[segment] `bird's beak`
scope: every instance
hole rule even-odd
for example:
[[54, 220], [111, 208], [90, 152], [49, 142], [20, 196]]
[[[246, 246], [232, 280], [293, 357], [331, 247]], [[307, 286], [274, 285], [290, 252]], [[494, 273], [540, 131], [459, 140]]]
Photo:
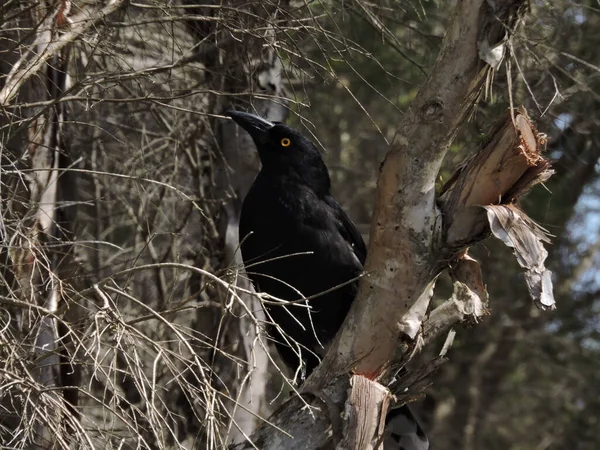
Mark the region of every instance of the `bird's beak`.
[[273, 123], [259, 116], [245, 112], [229, 110], [225, 114], [229, 116], [241, 127], [249, 133], [252, 138], [256, 140], [259, 139], [261, 134], [275, 125]]

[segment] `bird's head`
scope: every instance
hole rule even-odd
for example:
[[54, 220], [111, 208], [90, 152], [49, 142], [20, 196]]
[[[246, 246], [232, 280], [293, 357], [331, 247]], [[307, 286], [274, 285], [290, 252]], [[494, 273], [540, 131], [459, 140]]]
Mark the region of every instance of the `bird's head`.
[[227, 111], [226, 114], [230, 117], [251, 136], [257, 148], [264, 169], [289, 172], [291, 170], [309, 181], [324, 183], [329, 187], [329, 175], [319, 151], [313, 143], [296, 130], [282, 123], [272, 122], [253, 114], [237, 111]]

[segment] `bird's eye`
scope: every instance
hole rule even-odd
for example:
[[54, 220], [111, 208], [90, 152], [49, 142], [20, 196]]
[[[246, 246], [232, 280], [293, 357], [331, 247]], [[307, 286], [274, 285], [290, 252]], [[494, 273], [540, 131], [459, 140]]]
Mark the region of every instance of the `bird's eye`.
[[287, 147], [291, 145], [291, 140], [287, 138], [283, 138], [281, 141], [281, 145], [284, 147]]

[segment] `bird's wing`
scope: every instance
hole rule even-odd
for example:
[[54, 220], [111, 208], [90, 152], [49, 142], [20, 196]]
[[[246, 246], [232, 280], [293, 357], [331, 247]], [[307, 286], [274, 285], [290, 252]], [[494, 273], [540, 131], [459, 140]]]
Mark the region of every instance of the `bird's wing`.
[[354, 224], [335, 199], [328, 195], [324, 200], [333, 210], [338, 222], [337, 225], [340, 233], [349, 244], [362, 265], [365, 263], [367, 253], [367, 249], [364, 241], [360, 233]]

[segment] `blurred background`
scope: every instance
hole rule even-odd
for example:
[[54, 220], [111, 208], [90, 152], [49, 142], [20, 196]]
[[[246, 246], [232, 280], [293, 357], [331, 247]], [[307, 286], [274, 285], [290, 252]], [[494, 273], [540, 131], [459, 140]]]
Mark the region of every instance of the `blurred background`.
[[[249, 110], [302, 129], [321, 147], [332, 177], [334, 195], [368, 239], [378, 169], [404, 113], [433, 66], [456, 1], [233, 1], [6, 0], [0, 7], [1, 280], [0, 285], [0, 441], [8, 448], [67, 448], [70, 440], [81, 448], [219, 448], [243, 438], [288, 397], [291, 387], [267, 338], [261, 335], [262, 310], [240, 268], [236, 226], [241, 201], [259, 167], [249, 138], [221, 116], [229, 108]], [[531, 304], [520, 268], [508, 248], [491, 238], [470, 251], [480, 261], [490, 297], [491, 315], [475, 326], [458, 328], [455, 342], [425, 398], [413, 404], [436, 448], [463, 450], [600, 449], [600, 296], [600, 126], [600, 3], [592, 1], [531, 1], [524, 21], [507, 45], [510, 51], [454, 143], [439, 175], [439, 189], [460, 163], [484, 142], [492, 124], [512, 106], [524, 105], [540, 131], [548, 135], [547, 153], [557, 174], [522, 200], [523, 209], [553, 236], [547, 265], [553, 272], [557, 310], [542, 313]], [[437, 303], [451, 295], [451, 280], [441, 277], [435, 292]], [[426, 349], [413, 366], [439, 353], [441, 341]]]

